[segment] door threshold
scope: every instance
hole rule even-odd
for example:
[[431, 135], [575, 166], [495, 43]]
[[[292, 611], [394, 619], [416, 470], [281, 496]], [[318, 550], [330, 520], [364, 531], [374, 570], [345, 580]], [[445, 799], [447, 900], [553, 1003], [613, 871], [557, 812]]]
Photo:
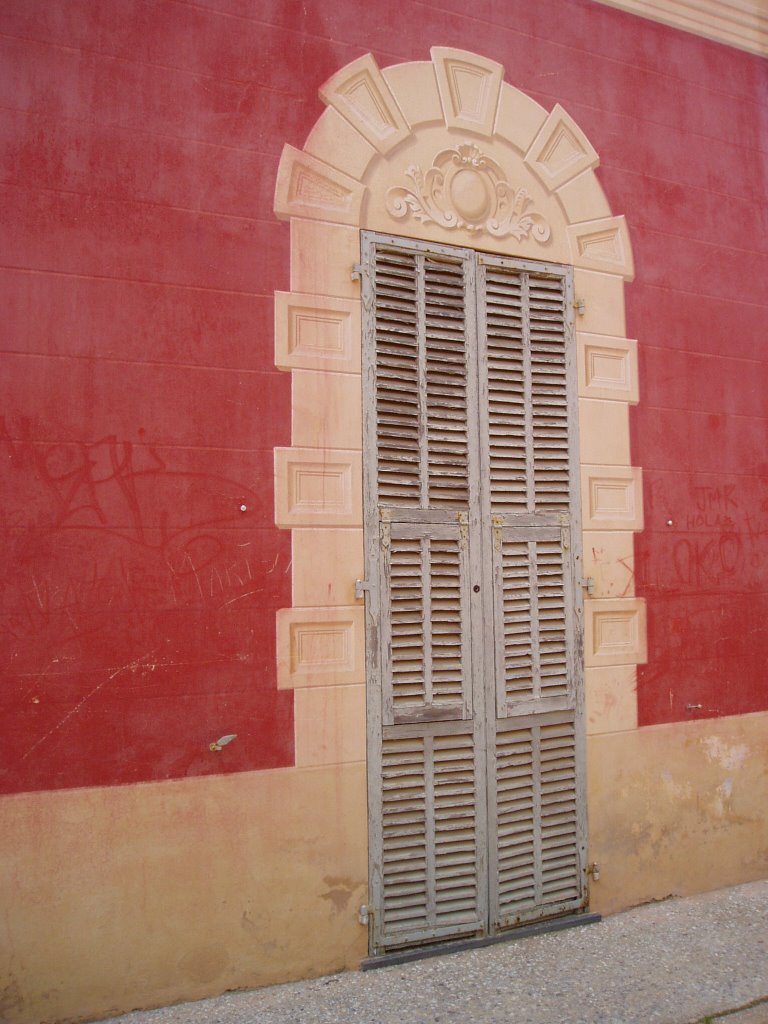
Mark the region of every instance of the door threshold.
[[583, 912], [514, 928], [492, 936], [481, 937], [401, 950], [363, 959], [360, 964], [360, 969], [364, 971], [407, 963], [412, 961], [451, 954], [548, 933], [598, 923], [603, 919], [599, 913]]

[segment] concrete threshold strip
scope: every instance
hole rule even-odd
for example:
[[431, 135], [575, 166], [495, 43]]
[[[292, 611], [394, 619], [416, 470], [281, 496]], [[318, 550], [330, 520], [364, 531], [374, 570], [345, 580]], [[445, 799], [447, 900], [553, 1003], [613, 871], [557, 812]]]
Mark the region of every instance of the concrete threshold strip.
[[361, 961], [360, 970], [367, 971], [389, 966], [393, 966], [419, 960], [462, 952], [548, 933], [598, 923], [602, 920], [602, 915], [597, 913], [583, 912], [519, 927], [495, 935], [400, 950], [374, 957], [370, 957]]

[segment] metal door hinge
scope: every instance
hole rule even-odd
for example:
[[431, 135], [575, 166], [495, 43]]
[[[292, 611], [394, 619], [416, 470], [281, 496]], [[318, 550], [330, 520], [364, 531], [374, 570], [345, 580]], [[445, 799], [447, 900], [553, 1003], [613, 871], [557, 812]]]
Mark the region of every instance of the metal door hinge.
[[370, 592], [371, 588], [370, 582], [366, 580], [356, 579], [355, 582], [355, 598], [361, 601], [364, 597], [365, 592]]
[[364, 268], [361, 263], [355, 263], [352, 267], [351, 272], [351, 276], [352, 280], [361, 280], [362, 278]]
[[586, 306], [584, 298], [576, 298], [573, 303], [573, 306], [576, 312], [580, 316], [584, 316]]
[[595, 581], [593, 577], [586, 577], [588, 578], [583, 578], [579, 581], [582, 588], [584, 588], [589, 596], [591, 597], [594, 595], [595, 587]]
[[369, 918], [373, 916], [373, 910], [367, 905], [363, 904], [359, 906], [358, 917], [359, 923], [364, 926], [367, 926], [369, 922]]
[[600, 866], [598, 862], [593, 862], [588, 866], [587, 871], [592, 877], [595, 882], [599, 881], [600, 875]]

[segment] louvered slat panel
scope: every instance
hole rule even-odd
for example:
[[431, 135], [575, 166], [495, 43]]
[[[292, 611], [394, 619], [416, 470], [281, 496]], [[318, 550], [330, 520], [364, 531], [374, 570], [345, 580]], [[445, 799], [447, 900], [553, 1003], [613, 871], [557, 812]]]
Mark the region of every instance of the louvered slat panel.
[[529, 713], [540, 703], [545, 711], [547, 703], [557, 699], [559, 709], [567, 706], [573, 695], [573, 684], [569, 674], [570, 640], [567, 627], [568, 616], [566, 587], [570, 584], [566, 569], [560, 529], [555, 527], [512, 528], [494, 527], [494, 598], [498, 714]]
[[417, 254], [383, 249], [377, 255], [374, 274], [375, 306], [376, 385], [375, 391], [378, 464], [377, 471], [379, 501], [409, 507], [419, 506], [421, 490], [420, 472], [419, 411], [419, 354], [418, 349], [419, 319]]
[[460, 718], [469, 712], [471, 701], [468, 664], [469, 627], [467, 550], [459, 526], [392, 523], [387, 529], [385, 564], [385, 601], [388, 605], [388, 615], [384, 625], [384, 639], [388, 649], [384, 672], [385, 722], [389, 724], [419, 720]]
[[476, 931], [482, 924], [483, 908], [478, 889], [477, 769], [475, 763], [473, 731], [445, 734], [399, 737], [389, 730], [382, 743], [383, 825], [382, 881], [384, 897], [384, 931], [388, 946], [407, 945], [437, 937]]
[[497, 887], [499, 912], [503, 918], [535, 903], [536, 895], [535, 850], [535, 804], [532, 729], [503, 730], [498, 733], [496, 747], [496, 832], [498, 867]]
[[532, 275], [528, 282], [528, 294], [530, 342], [532, 428], [535, 507], [537, 511], [568, 510], [570, 501], [569, 458], [569, 419], [565, 343], [565, 292], [563, 278]]
[[466, 509], [469, 499], [467, 413], [467, 378], [465, 276], [463, 262], [426, 258], [424, 262], [424, 383], [426, 395], [426, 469], [428, 480], [426, 499], [428, 507], [459, 506]]
[[519, 271], [487, 266], [485, 270], [485, 324], [488, 394], [490, 502], [493, 512], [525, 512], [528, 508], [527, 456], [526, 405], [528, 401], [525, 376], [525, 311], [523, 275]]
[[563, 724], [542, 726], [540, 730], [541, 791], [541, 898], [544, 903], [560, 903], [566, 900], [579, 900], [581, 892], [577, 828], [576, 766], [575, 733], [572, 721]]
[[540, 541], [536, 543], [536, 566], [538, 637], [538, 654], [541, 697], [564, 697], [569, 693], [565, 581], [562, 546], [559, 538], [551, 541]]
[[499, 728], [496, 741], [495, 804], [497, 909], [498, 922], [501, 927], [577, 909], [583, 904], [583, 891], [577, 806], [575, 729], [572, 715], [557, 719], [549, 715], [540, 723], [532, 716], [525, 725]]
[[474, 922], [478, 918], [477, 845], [474, 743], [471, 731], [460, 735], [436, 736], [434, 740], [434, 768], [435, 862], [435, 924], [440, 925]]

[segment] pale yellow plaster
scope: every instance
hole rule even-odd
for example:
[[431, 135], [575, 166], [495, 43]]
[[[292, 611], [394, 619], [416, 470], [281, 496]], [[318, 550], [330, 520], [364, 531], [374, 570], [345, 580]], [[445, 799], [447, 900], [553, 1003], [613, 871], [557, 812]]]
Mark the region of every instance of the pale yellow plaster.
[[693, 721], [588, 737], [588, 773], [589, 860], [600, 864], [600, 881], [591, 884], [591, 908], [604, 914], [669, 895], [687, 895], [765, 877], [768, 854], [768, 817], [765, 813], [767, 797], [765, 765], [768, 761], [768, 713]]
[[291, 287], [292, 291], [335, 297], [355, 299], [359, 309], [359, 285], [352, 277], [352, 267], [360, 261], [359, 229], [355, 228], [291, 218]]
[[605, 667], [590, 667], [585, 669], [586, 728], [587, 735], [593, 735], [637, 729], [637, 669], [635, 664]]
[[594, 400], [581, 398], [579, 402], [579, 440], [582, 463], [627, 466], [630, 462], [629, 414], [627, 404], [599, 399]]
[[443, 117], [434, 68], [431, 60], [394, 65], [383, 69], [382, 74], [396, 98], [399, 106], [412, 128], [433, 122], [441, 122]]
[[345, 172], [355, 178], [361, 179], [377, 153], [374, 148], [335, 108], [329, 107], [323, 113], [313, 127], [304, 145], [304, 151], [324, 162]]
[[604, 530], [606, 531], [585, 531], [583, 535], [583, 575], [594, 580], [594, 597], [598, 598], [631, 597], [635, 596], [634, 536], [632, 532]]
[[[330, 768], [286, 769], [147, 784], [19, 795], [0, 799], [0, 899], [3, 939], [0, 943], [0, 977], [4, 978], [2, 1019], [10, 1024], [99, 1018], [133, 1009], [201, 998], [232, 989], [254, 987], [356, 967], [367, 951], [367, 933], [357, 920], [358, 906], [365, 901], [367, 871], [365, 770], [361, 764]], [[205, 756], [226, 760], [227, 750]]]
[[292, 443], [297, 446], [328, 448], [350, 448], [360, 444], [362, 433], [361, 381], [360, 376], [319, 371], [295, 370], [292, 376]]
[[321, 533], [316, 529], [293, 529], [292, 534], [293, 576], [293, 607], [305, 606], [314, 607], [355, 604], [355, 579], [363, 579], [363, 529], [327, 529]]
[[297, 689], [295, 695], [295, 725], [296, 763], [298, 767], [336, 764], [365, 761], [366, 749], [366, 711], [365, 684]]
[[365, 682], [364, 610], [362, 604], [353, 606], [309, 607], [282, 609], [277, 612], [277, 683], [279, 689], [340, 686]]

